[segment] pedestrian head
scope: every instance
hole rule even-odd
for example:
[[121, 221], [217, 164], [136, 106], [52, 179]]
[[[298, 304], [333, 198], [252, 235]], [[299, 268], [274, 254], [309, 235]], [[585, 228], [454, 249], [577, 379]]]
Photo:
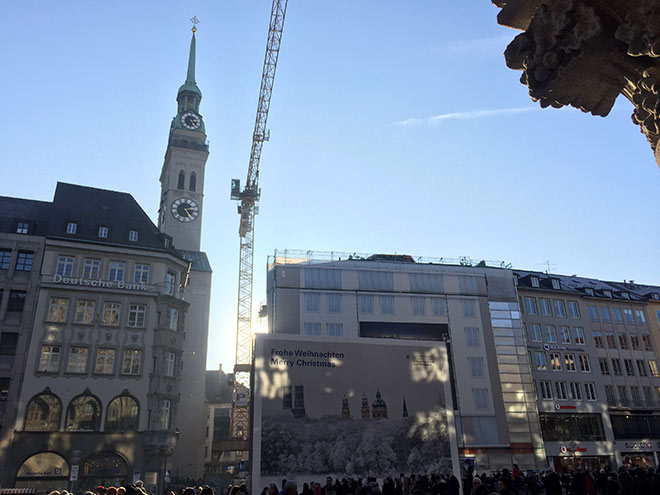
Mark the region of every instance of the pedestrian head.
[[297, 484], [293, 481], [287, 481], [284, 488], [286, 495], [297, 495]]

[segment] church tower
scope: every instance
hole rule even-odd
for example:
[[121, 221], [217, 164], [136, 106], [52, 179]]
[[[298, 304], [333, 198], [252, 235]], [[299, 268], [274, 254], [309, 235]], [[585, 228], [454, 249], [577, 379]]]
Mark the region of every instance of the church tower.
[[[204, 122], [199, 110], [202, 95], [195, 81], [196, 29], [193, 25], [188, 63], [187, 78], [177, 93], [177, 112], [171, 124], [167, 149], [160, 177], [161, 191], [158, 226], [161, 231], [171, 237], [173, 246], [190, 262], [190, 271], [185, 278], [186, 284], [180, 288], [182, 299], [189, 304], [185, 317], [185, 337], [182, 354], [176, 357], [176, 370], [180, 377], [179, 388], [179, 402], [171, 412], [176, 427], [180, 432], [175, 448], [168, 462], [170, 466], [176, 466], [177, 476], [199, 479], [203, 475], [206, 455], [204, 447], [206, 435], [205, 384], [212, 269], [206, 254], [200, 251], [201, 227], [205, 170], [208, 154]], [[170, 351], [166, 343], [162, 342], [162, 356], [156, 359], [154, 366], [163, 366], [165, 353]], [[179, 274], [177, 284], [184, 282], [184, 274]], [[193, 24], [197, 24], [197, 17], [192, 17]]]
[[350, 410], [349, 403], [348, 399], [346, 395], [344, 395], [342, 400], [342, 404], [341, 415], [343, 419], [351, 419], [351, 415]]
[[364, 419], [369, 419], [370, 415], [370, 412], [367, 398], [366, 393], [364, 393], [361, 402], [361, 418]]
[[376, 394], [376, 398], [372, 405], [372, 415], [373, 419], [387, 419], [388, 417], [387, 405], [383, 399], [379, 390], [377, 390]]
[[158, 227], [162, 232], [171, 236], [173, 245], [178, 249], [190, 251], [199, 251], [200, 247], [205, 167], [209, 152], [206, 138], [204, 122], [199, 110], [202, 94], [195, 81], [196, 28], [193, 26], [186, 81], [178, 90], [177, 99], [177, 113], [171, 124], [168, 145], [160, 178], [161, 186], [161, 194], [158, 221]]

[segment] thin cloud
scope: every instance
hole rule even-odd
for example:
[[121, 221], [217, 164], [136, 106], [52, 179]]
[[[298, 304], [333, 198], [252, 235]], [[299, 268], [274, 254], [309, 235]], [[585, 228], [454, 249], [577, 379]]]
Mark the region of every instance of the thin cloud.
[[462, 112], [456, 112], [441, 114], [425, 118], [412, 118], [403, 120], [397, 123], [405, 127], [409, 127], [423, 125], [429, 126], [436, 125], [444, 121], [451, 120], [470, 120], [507, 115], [515, 115], [539, 110], [539, 107], [515, 107], [511, 108], [491, 109], [485, 109]]

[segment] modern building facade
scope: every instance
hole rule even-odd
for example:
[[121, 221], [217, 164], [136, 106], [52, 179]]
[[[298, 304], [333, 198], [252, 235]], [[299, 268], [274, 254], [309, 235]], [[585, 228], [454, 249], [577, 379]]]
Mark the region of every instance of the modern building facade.
[[542, 429], [548, 461], [557, 469], [575, 466], [599, 467], [620, 465], [627, 462], [645, 466], [657, 466], [660, 449], [660, 375], [658, 370], [657, 331], [654, 337], [653, 327], [657, 327], [657, 316], [654, 310], [660, 288], [602, 281], [594, 279], [515, 270], [522, 309]]
[[421, 263], [407, 256], [377, 256], [336, 259], [315, 259], [287, 254], [273, 258], [268, 271], [268, 314], [270, 332], [337, 337], [382, 337], [446, 341], [450, 354], [460, 453], [465, 466], [474, 463], [477, 469], [496, 469], [516, 463], [522, 468], [551, 466], [558, 470], [581, 466], [596, 468], [628, 463], [656, 467], [660, 458], [660, 360], [657, 353], [660, 334], [660, 287], [492, 267], [482, 262], [476, 266]]
[[460, 456], [465, 464], [476, 464], [479, 469], [500, 469], [516, 463], [522, 468], [540, 468], [546, 465], [529, 361], [513, 274], [510, 269], [489, 267], [485, 262], [475, 266], [417, 262], [409, 256], [374, 256], [348, 259], [284, 257], [276, 255], [269, 264], [267, 288], [269, 331], [275, 333], [342, 337], [416, 339], [442, 342], [448, 347]]

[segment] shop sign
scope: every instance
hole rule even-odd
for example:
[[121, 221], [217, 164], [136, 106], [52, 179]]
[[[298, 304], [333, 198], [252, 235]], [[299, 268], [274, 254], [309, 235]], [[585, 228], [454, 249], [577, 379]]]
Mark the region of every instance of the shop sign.
[[563, 446], [559, 449], [562, 454], [570, 453], [574, 452], [577, 453], [587, 452], [587, 447], [577, 447], [573, 450], [564, 446]]
[[140, 283], [135, 283], [120, 281], [115, 281], [99, 280], [79, 278], [65, 277], [56, 273], [53, 277], [53, 283], [57, 284], [81, 286], [82, 287], [95, 287], [113, 289], [113, 288], [126, 290], [145, 291], [149, 290], [146, 284]]
[[564, 351], [569, 350], [568, 347], [559, 345], [555, 345], [545, 344], [543, 346], [544, 350], [548, 351], [549, 350], [562, 350]]
[[651, 442], [647, 442], [643, 441], [643, 442], [624, 442], [625, 448], [634, 449], [653, 449], [653, 446]]
[[238, 407], [247, 407], [249, 404], [249, 392], [247, 388], [243, 387], [239, 387], [235, 394], [235, 405]]
[[70, 469], [64, 458], [57, 454], [49, 452], [43, 452], [34, 455], [27, 459], [21, 466], [18, 471], [17, 476], [19, 478], [61, 477], [68, 477], [70, 473]]
[[72, 481], [76, 481], [78, 480], [79, 470], [79, 465], [72, 465], [70, 471], [70, 476], [69, 480]]
[[577, 409], [577, 406], [573, 405], [563, 404], [555, 404], [555, 409], [558, 410], [573, 410]]

